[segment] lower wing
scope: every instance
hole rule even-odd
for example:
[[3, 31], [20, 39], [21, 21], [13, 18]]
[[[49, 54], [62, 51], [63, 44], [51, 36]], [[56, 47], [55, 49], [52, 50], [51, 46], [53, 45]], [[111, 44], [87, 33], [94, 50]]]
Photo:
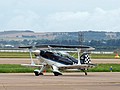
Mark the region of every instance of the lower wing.
[[21, 64], [21, 66], [33, 67], [42, 67], [44, 65], [40, 65], [32, 64]]
[[68, 65], [60, 66], [57, 68], [64, 69], [83, 69], [88, 68], [86, 69], [91, 68], [92, 68], [96, 66], [96, 64], [82, 64], [80, 65], [77, 64], [73, 65]]

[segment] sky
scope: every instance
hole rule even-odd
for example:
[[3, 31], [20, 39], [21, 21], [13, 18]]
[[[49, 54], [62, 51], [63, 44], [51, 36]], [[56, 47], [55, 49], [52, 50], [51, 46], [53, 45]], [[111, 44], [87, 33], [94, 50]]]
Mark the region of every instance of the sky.
[[0, 0], [0, 31], [19, 30], [31, 30], [37, 32], [68, 32], [87, 31], [105, 31], [109, 32], [111, 31], [116, 32], [120, 32], [120, 0]]

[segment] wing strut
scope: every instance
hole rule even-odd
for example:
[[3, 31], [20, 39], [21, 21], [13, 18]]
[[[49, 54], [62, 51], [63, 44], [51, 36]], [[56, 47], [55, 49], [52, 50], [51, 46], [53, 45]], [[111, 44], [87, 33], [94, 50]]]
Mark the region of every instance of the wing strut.
[[78, 65], [81, 65], [80, 60], [80, 55], [81, 49], [77, 49], [78, 53]]
[[31, 64], [31, 65], [35, 65], [35, 64], [32, 58], [32, 49], [29, 49], [30, 58]]

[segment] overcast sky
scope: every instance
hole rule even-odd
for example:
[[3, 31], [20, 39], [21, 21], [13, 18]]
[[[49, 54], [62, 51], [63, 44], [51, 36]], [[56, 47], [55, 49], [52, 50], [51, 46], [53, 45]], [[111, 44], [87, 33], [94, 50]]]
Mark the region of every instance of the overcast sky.
[[37, 32], [57, 32], [61, 31], [63, 32], [82, 31], [90, 31], [88, 30], [97, 31], [113, 31], [115, 32], [120, 31], [120, 0], [0, 0], [0, 31], [17, 30], [31, 30]]

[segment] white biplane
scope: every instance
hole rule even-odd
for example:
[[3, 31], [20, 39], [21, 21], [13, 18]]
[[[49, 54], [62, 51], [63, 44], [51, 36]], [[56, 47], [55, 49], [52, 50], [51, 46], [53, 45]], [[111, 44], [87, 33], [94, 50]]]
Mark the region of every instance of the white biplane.
[[[27, 48], [29, 49], [31, 60], [30, 58], [31, 62], [30, 64], [22, 64], [22, 66], [38, 67], [40, 69], [35, 69], [34, 72], [36, 76], [43, 75], [44, 70], [47, 70], [49, 66], [50, 68], [51, 66], [52, 72], [53, 72], [55, 76], [62, 75], [61, 71], [66, 70], [82, 70], [85, 74], [86, 76], [87, 74], [87, 70], [90, 68], [92, 68], [96, 66], [96, 64], [92, 64], [88, 53], [84, 53], [80, 54], [82, 50], [83, 51], [93, 50], [95, 49], [89, 46], [72, 45], [56, 45], [50, 44], [52, 45], [38, 45], [33, 47], [40, 48], [42, 49], [38, 50], [32, 50], [33, 46], [18, 47], [21, 48]], [[63, 49], [73, 49], [77, 50], [78, 55], [78, 59], [77, 59], [73, 57], [67, 53], [62, 51], [63, 52], [59, 51]], [[35, 53], [34, 54], [40, 62], [39, 64], [35, 64], [32, 58], [32, 54], [31, 53]], [[57, 50], [58, 49], [60, 50]]]

